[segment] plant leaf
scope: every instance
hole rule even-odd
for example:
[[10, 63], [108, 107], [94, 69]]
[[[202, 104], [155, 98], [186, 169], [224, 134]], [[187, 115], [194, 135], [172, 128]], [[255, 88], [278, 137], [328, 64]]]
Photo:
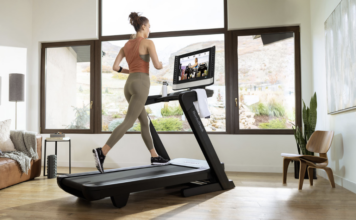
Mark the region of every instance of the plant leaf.
[[310, 136], [315, 130], [316, 125], [317, 121], [317, 100], [316, 91], [310, 101], [310, 110], [309, 121], [311, 133], [310, 132]]

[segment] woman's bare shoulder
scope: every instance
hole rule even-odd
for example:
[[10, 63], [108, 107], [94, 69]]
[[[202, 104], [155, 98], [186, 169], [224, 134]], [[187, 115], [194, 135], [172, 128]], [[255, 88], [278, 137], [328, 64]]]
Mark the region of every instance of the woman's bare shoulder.
[[142, 40], [144, 44], [148, 47], [152, 45], [154, 45], [153, 41], [148, 39], [144, 39]]

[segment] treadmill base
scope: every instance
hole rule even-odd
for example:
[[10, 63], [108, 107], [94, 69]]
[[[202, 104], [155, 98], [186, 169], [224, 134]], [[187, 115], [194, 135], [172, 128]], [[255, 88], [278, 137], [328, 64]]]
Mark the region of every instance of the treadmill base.
[[182, 196], [187, 197], [198, 195], [206, 193], [208, 193], [222, 190], [222, 189], [219, 183], [209, 183], [209, 184], [187, 188], [181, 190]]

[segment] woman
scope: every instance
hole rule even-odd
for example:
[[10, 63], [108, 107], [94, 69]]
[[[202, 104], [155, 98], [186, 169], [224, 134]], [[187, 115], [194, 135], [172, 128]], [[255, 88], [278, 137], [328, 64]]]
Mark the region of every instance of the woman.
[[195, 64], [188, 67], [193, 68], [198, 68], [198, 58], [195, 58]]
[[[115, 128], [104, 146], [100, 148], [93, 149], [93, 152], [97, 169], [102, 173], [104, 172], [103, 165], [106, 156], [112, 147], [120, 140], [127, 130], [132, 127], [137, 118], [139, 119], [141, 126], [141, 135], [151, 155], [151, 164], [167, 164], [169, 160], [167, 160], [158, 155], [154, 147], [152, 138], [150, 134], [149, 125], [150, 122], [145, 109], [145, 105], [149, 92], [150, 85], [149, 72], [149, 62], [151, 57], [153, 64], [156, 69], [162, 69], [162, 62], [159, 62], [154, 43], [150, 40], [147, 39], [150, 32], [150, 25], [149, 21], [146, 17], [140, 16], [137, 13], [133, 12], [129, 15], [130, 23], [134, 27], [136, 34], [134, 39], [130, 39], [120, 51], [116, 58], [113, 66], [113, 70], [122, 73], [130, 74], [129, 75], [124, 88], [124, 95], [129, 104], [126, 116], [123, 122]], [[125, 69], [120, 66], [119, 65], [125, 56], [130, 69]]]

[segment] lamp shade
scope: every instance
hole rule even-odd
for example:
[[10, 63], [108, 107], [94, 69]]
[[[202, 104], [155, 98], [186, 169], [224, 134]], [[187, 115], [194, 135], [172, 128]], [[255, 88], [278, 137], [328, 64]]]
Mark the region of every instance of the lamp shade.
[[16, 73], [13, 73], [9, 74], [9, 101], [24, 101], [24, 74]]

